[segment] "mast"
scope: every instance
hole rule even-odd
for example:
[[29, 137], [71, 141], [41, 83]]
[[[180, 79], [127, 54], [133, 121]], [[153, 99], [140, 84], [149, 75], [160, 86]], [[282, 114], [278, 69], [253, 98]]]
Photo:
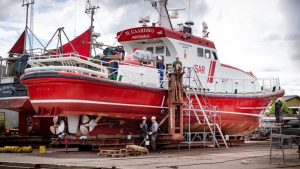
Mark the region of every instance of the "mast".
[[25, 30], [24, 45], [23, 54], [27, 53], [26, 52], [26, 43], [28, 32], [28, 16], [29, 6], [34, 4], [34, 0], [23, 0], [23, 2], [22, 7], [26, 6], [26, 21]]
[[90, 43], [89, 56], [90, 57], [92, 57], [91, 50], [92, 52], [92, 48], [93, 34], [94, 27], [93, 25], [95, 10], [99, 8], [99, 7], [96, 3], [92, 4], [90, 0], [87, 0], [87, 4], [85, 12], [86, 13], [91, 15], [90, 18], [91, 16], [90, 25], [90, 32], [91, 30], [90, 40], [89, 45]]
[[[171, 29], [173, 29], [169, 14], [167, 8], [167, 4], [168, 0], [150, 0], [152, 7], [153, 7], [158, 11], [159, 15], [159, 26]], [[157, 7], [157, 3], [159, 4], [159, 8]]]

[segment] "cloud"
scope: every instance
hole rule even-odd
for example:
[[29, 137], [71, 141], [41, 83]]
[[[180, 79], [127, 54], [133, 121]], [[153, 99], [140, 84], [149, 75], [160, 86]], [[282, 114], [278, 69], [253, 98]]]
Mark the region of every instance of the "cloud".
[[[207, 21], [210, 33], [210, 40], [214, 41], [218, 51], [218, 54], [222, 62], [238, 67], [247, 71], [252, 71], [257, 77], [279, 77], [287, 94], [300, 94], [299, 84], [293, 83], [299, 75], [300, 69], [300, 18], [300, 1], [296, 0], [242, 0], [228, 0], [224, 1], [214, 0], [191, 0], [190, 20], [194, 21], [193, 32], [195, 36], [201, 36], [202, 29], [201, 22]], [[49, 40], [58, 27], [65, 27], [65, 30], [70, 39], [86, 30], [90, 25], [90, 19], [85, 12], [85, 0], [45, 0], [41, 1], [35, 1], [34, 33], [45, 43]], [[138, 22], [139, 17], [151, 16], [151, 22], [156, 22], [158, 18], [158, 14], [152, 7], [149, 2], [142, 0], [101, 0], [99, 3], [100, 9], [97, 10], [94, 23], [96, 32], [100, 32], [102, 36], [99, 40], [110, 45], [114, 44], [116, 41], [115, 37], [117, 32], [125, 29], [140, 26]], [[21, 1], [0, 0], [0, 55], [5, 56], [7, 52], [11, 47], [22, 31], [25, 21], [25, 8], [21, 8]], [[185, 11], [180, 11], [179, 18], [172, 21], [174, 28], [179, 23], [183, 23], [188, 20], [188, 0], [169, 0], [168, 5], [169, 9], [180, 8], [185, 8]]]
[[[281, 3], [281, 7], [284, 12], [287, 30], [289, 33], [286, 37], [285, 35], [285, 40], [288, 40], [292, 42], [290, 46], [289, 47], [289, 53], [291, 56], [291, 61], [293, 64], [294, 69], [296, 70], [295, 75], [297, 74], [299, 77], [300, 67], [300, 61], [299, 57], [300, 49], [300, 17], [299, 19], [300, 13], [300, 1], [296, 0], [292, 0], [286, 1], [282, 0]], [[297, 87], [300, 88], [300, 86]]]
[[142, 7], [143, 6], [143, 1], [129, 0], [117, 0], [113, 1], [109, 0], [102, 0], [100, 4], [99, 5], [109, 9], [116, 9], [118, 8], [131, 6], [137, 4]]
[[21, 11], [16, 9], [21, 6], [20, 1], [5, 0], [1, 0], [0, 3], [0, 20], [3, 21], [10, 21], [8, 22], [16, 21], [20, 21], [20, 18], [13, 16], [19, 16], [21, 13]]
[[298, 0], [292, 0], [284, 1], [286, 0], [281, 0], [280, 2], [280, 6], [284, 12], [286, 21], [287, 21], [287, 25], [291, 31], [295, 31], [299, 32], [300, 30], [300, 18], [299, 20], [300, 13], [300, 9], [299, 11], [300, 5], [300, 1]]
[[264, 72], [268, 72], [275, 73], [280, 71], [280, 68], [276, 67], [264, 67], [266, 68], [262, 68], [260, 71]]
[[280, 34], [276, 33], [272, 33], [262, 38], [262, 42], [269, 41], [273, 41], [282, 40], [282, 36]]
[[299, 32], [291, 33], [285, 35], [284, 40], [291, 41], [299, 41], [299, 42], [295, 42], [300, 44], [300, 31]]

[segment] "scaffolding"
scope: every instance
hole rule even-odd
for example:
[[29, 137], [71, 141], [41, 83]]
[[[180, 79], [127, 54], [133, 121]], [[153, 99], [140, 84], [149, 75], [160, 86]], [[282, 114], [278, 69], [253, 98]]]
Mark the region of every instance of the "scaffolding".
[[182, 75], [184, 75], [180, 72], [173, 72], [168, 74], [168, 82], [169, 80], [168, 89], [168, 99], [169, 105], [168, 114], [167, 116], [169, 121], [168, 122], [168, 129], [169, 133], [171, 136], [172, 140], [176, 140], [179, 141], [183, 140], [183, 102], [183, 94], [182, 79]]
[[[293, 142], [296, 142], [294, 143], [298, 144], [298, 150], [300, 149], [299, 144], [296, 140], [297, 139], [300, 137], [296, 135], [291, 135], [285, 134], [283, 130], [284, 126], [284, 124], [282, 123], [275, 123], [271, 126], [270, 141], [270, 156], [269, 163], [272, 164], [273, 152], [273, 151], [278, 150], [282, 152], [282, 156], [283, 164], [285, 165], [286, 163], [284, 151], [286, 149], [292, 149]], [[299, 153], [299, 157], [300, 159], [300, 155]]]
[[[191, 144], [197, 143], [203, 144], [205, 148], [207, 143], [212, 142], [214, 146], [220, 148], [220, 144], [219, 141], [223, 142], [223, 143], [227, 149], [228, 146], [221, 129], [221, 115], [218, 106], [213, 106], [205, 95], [201, 81], [194, 69], [195, 68], [189, 67], [185, 67], [184, 70], [185, 74], [184, 78], [183, 76], [185, 86], [183, 86], [183, 90], [186, 97], [184, 111], [184, 116], [188, 116], [188, 129], [184, 131], [184, 143], [188, 144], [190, 149]], [[197, 123], [197, 129], [191, 127], [193, 123], [192, 118], [196, 119]]]

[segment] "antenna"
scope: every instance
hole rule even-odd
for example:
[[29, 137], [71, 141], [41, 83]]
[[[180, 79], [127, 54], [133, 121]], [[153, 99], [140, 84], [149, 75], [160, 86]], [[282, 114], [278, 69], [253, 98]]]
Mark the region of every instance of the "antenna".
[[185, 23], [185, 25], [189, 26], [187, 27], [192, 27], [194, 24], [194, 22], [190, 20], [190, 10], [191, 12], [190, 7], [190, 0], [189, 0], [188, 7], [188, 19]]
[[190, 0], [189, 0], [188, 7], [188, 21], [190, 21]]
[[92, 46], [93, 36], [92, 38], [94, 28], [93, 24], [94, 18], [95, 10], [99, 9], [98, 2], [97, 0], [93, 1], [94, 3], [91, 2], [91, 0], [87, 0], [85, 13], [89, 15], [90, 15], [91, 19], [90, 32], [91, 30], [90, 41], [90, 46], [89, 57], [91, 57]]
[[184, 8], [180, 8], [176, 9], [171, 9], [167, 10], [170, 11], [170, 16], [169, 14], [170, 18], [171, 19], [177, 19], [179, 15], [179, 11], [182, 11], [186, 9]]
[[31, 5], [30, 10], [30, 25], [29, 29], [33, 32], [34, 28], [33, 29], [34, 24], [33, 26], [34, 20], [34, 5]]
[[24, 47], [23, 54], [27, 53], [26, 52], [26, 42], [28, 31], [27, 32], [28, 26], [28, 14], [29, 6], [34, 4], [34, 0], [23, 0], [23, 2], [22, 7], [26, 6], [26, 19], [25, 32]]
[[77, 23], [77, 0], [74, 0], [74, 9], [75, 7], [74, 14], [74, 39], [76, 37], [76, 33]]
[[140, 23], [141, 23], [143, 27], [146, 27], [148, 25], [146, 24], [150, 22], [150, 16], [145, 16], [147, 17], [140, 17], [139, 22]]
[[159, 15], [159, 26], [164, 27], [171, 29], [173, 29], [172, 24], [170, 20], [170, 17], [168, 12], [167, 5], [168, 0], [146, 0], [144, 1], [149, 1], [151, 3], [152, 7], [154, 7], [157, 11]]
[[208, 38], [209, 32], [207, 31], [208, 27], [207, 23], [206, 22], [202, 22], [203, 31], [202, 32], [202, 37], [204, 38]]

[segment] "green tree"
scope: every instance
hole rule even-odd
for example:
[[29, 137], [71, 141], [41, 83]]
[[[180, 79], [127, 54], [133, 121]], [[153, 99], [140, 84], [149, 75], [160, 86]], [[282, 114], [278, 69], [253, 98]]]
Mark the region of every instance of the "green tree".
[[[283, 101], [282, 104], [282, 109], [281, 107], [282, 111], [283, 116], [284, 115], [291, 116], [292, 114], [292, 110], [287, 106], [286, 102]], [[273, 102], [271, 107], [267, 113], [268, 114], [275, 114], [275, 102]]]

